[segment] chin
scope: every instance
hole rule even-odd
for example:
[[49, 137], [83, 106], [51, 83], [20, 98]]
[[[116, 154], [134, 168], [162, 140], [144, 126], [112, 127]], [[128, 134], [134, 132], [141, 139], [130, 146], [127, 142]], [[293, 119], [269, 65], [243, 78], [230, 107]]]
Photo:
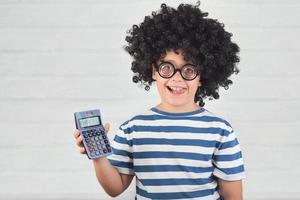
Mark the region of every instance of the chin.
[[181, 100], [181, 102], [177, 101], [171, 101], [167, 103], [170, 104], [168, 105], [175, 107], [184, 107], [188, 104], [186, 102], [182, 102]]

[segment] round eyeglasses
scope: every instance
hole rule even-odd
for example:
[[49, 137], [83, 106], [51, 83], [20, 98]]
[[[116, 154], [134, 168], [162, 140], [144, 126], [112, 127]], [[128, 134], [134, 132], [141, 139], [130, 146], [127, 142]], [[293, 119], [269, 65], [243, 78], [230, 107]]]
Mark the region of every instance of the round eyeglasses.
[[158, 71], [159, 75], [163, 78], [168, 79], [172, 77], [176, 74], [177, 71], [179, 71], [181, 76], [184, 80], [190, 81], [195, 79], [199, 74], [199, 73], [195, 65], [190, 64], [186, 64], [179, 69], [176, 69], [174, 65], [172, 63], [168, 62], [163, 62], [158, 65]]

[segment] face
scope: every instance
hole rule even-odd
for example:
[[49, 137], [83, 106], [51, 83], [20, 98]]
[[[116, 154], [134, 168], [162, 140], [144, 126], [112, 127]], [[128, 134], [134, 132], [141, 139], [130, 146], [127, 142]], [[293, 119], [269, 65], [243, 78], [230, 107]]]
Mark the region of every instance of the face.
[[[199, 108], [197, 104], [194, 101], [194, 97], [198, 87], [200, 86], [200, 76], [198, 75], [192, 80], [187, 80], [182, 77], [179, 70], [177, 70], [173, 76], [169, 78], [164, 78], [158, 73], [157, 68], [153, 66], [153, 70], [152, 77], [156, 82], [157, 88], [161, 98], [161, 103], [156, 107], [168, 112], [188, 112], [193, 111]], [[159, 61], [158, 66], [162, 62], [167, 62], [172, 64], [176, 69], [180, 69], [184, 66], [184, 72], [186, 67], [189, 62], [185, 61], [181, 51], [179, 49], [178, 54], [172, 50], [166, 52], [166, 56]], [[168, 69], [163, 69], [160, 74], [167, 72], [163, 71]], [[189, 68], [186, 73], [190, 73]]]

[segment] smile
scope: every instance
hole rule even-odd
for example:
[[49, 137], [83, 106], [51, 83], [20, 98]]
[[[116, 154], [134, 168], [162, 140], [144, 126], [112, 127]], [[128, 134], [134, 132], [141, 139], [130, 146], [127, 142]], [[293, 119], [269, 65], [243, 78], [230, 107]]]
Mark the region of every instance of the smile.
[[173, 94], [183, 94], [186, 90], [187, 89], [183, 87], [171, 86], [167, 86], [167, 89]]

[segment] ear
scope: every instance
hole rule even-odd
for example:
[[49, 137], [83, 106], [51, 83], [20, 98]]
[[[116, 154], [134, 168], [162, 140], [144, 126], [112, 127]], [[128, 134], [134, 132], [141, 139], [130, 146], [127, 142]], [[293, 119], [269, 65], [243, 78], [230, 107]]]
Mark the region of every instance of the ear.
[[156, 73], [157, 71], [153, 63], [152, 65], [152, 78], [155, 82], [156, 80]]
[[202, 74], [200, 74], [199, 77], [199, 82], [198, 86], [201, 87], [202, 85]]

